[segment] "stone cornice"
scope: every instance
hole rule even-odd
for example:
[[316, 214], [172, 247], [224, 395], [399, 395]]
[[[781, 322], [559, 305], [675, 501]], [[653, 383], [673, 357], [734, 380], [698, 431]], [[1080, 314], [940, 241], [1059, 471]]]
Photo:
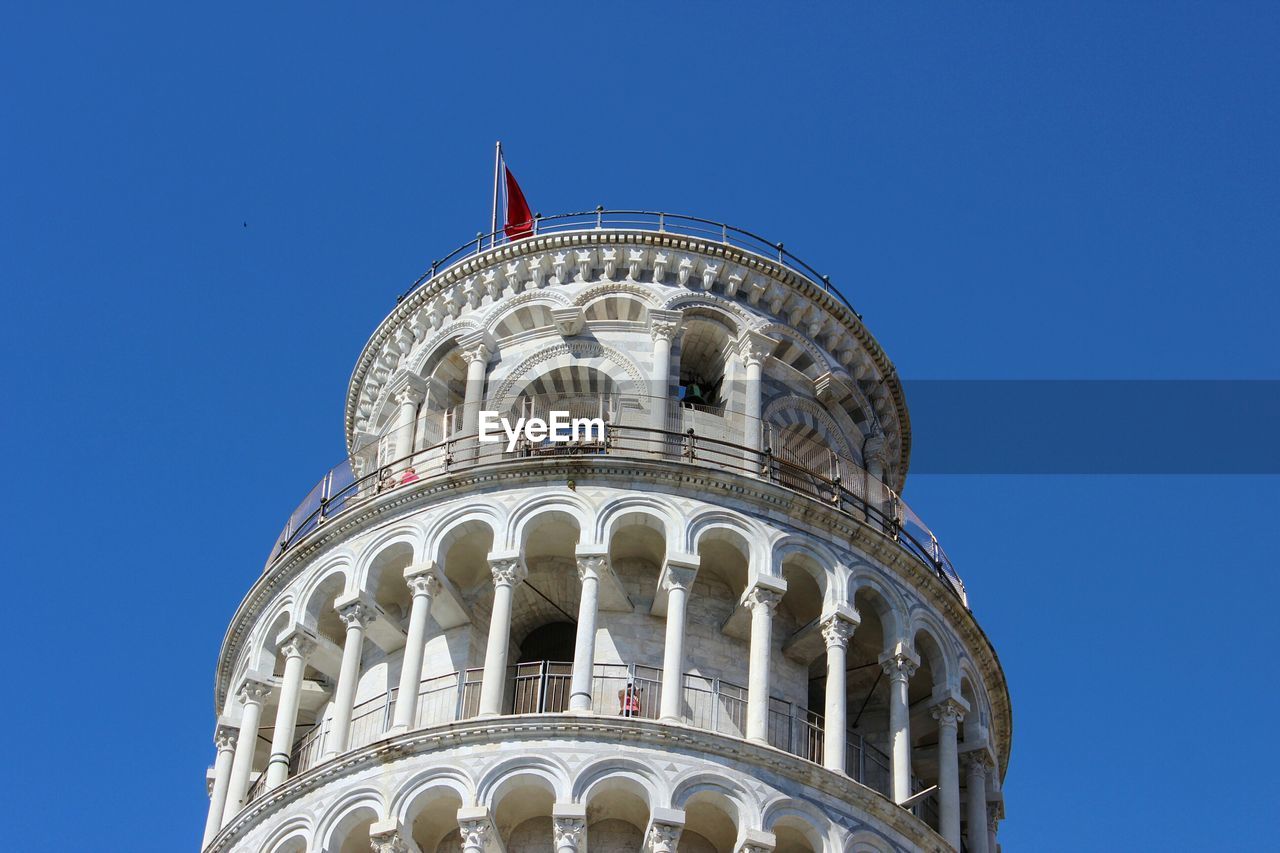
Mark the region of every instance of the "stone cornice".
[[[507, 244], [463, 259], [444, 270], [409, 294], [382, 322], [364, 345], [350, 380], [345, 410], [345, 431], [349, 449], [355, 436], [357, 408], [370, 371], [381, 363], [381, 370], [407, 352], [402, 329], [425, 329], [417, 315], [444, 294], [451, 294], [445, 303], [465, 312], [486, 294], [493, 298], [509, 286], [506, 270], [519, 266], [522, 259], [546, 253], [592, 247], [638, 246], [647, 251], [641, 267], [652, 273], [655, 251], [693, 254], [719, 262], [711, 283], [723, 279], [727, 298], [749, 302], [794, 328], [799, 328], [788, 315], [798, 313], [796, 307], [780, 311], [792, 298], [826, 312], [844, 332], [854, 339], [881, 377], [897, 420], [898, 458], [892, 487], [901, 492], [910, 459], [911, 433], [909, 416], [901, 384], [891, 360], [859, 318], [838, 298], [790, 268], [738, 247], [667, 232], [618, 229], [557, 232]], [[703, 278], [680, 273], [675, 262], [668, 262], [664, 275], [695, 291], [709, 289]], [[522, 282], [514, 289], [545, 287], [542, 268], [536, 281]], [[805, 311], [799, 326], [830, 327], [824, 323], [813, 323], [810, 311]], [[773, 283], [763, 288], [753, 287], [747, 280], [763, 277]], [[725, 275], [729, 263], [744, 275]], [[496, 279], [477, 290], [477, 278]], [[781, 286], [781, 297], [770, 298], [774, 284]], [[521, 277], [530, 278], [532, 273], [525, 271]]]
[[926, 824], [879, 793], [846, 776], [770, 746], [749, 742], [708, 731], [648, 720], [542, 714], [465, 720], [391, 737], [342, 755], [291, 778], [238, 813], [205, 848], [206, 853], [228, 850], [261, 820], [288, 808], [296, 799], [342, 777], [373, 767], [380, 767], [437, 750], [471, 746], [491, 747], [496, 742], [503, 743], [581, 738], [650, 747], [663, 751], [680, 751], [723, 762], [745, 762], [825, 794], [848, 805], [855, 815], [865, 815], [892, 829], [915, 850], [943, 852], [951, 848]]
[[650, 486], [661, 491], [721, 502], [727, 496], [750, 503], [763, 515], [829, 538], [867, 556], [908, 583], [916, 593], [945, 618], [974, 660], [988, 691], [998, 738], [996, 746], [1002, 772], [1007, 769], [1011, 747], [1012, 712], [1004, 673], [992, 643], [970, 612], [928, 566], [877, 529], [825, 503], [770, 482], [702, 466], [622, 457], [553, 457], [535, 467], [521, 461], [497, 463], [421, 481], [412, 488], [394, 490], [338, 515], [297, 543], [260, 576], [241, 603], [224, 637], [215, 679], [216, 714], [222, 709], [234, 665], [249, 631], [273, 597], [316, 558], [360, 533], [428, 509], [438, 501], [492, 488], [525, 487], [541, 483], [574, 480], [580, 485], [591, 483], [607, 486], [615, 479], [629, 489]]

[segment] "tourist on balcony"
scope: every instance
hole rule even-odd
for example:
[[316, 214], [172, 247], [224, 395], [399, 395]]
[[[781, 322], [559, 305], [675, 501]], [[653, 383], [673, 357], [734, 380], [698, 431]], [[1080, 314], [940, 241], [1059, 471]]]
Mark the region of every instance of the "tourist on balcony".
[[413, 467], [409, 467], [404, 472], [400, 481], [400, 485], [405, 485], [416, 481], [420, 479]]
[[634, 683], [629, 682], [624, 689], [619, 690], [620, 715], [626, 717], [639, 717], [641, 714], [641, 708], [639, 691]]

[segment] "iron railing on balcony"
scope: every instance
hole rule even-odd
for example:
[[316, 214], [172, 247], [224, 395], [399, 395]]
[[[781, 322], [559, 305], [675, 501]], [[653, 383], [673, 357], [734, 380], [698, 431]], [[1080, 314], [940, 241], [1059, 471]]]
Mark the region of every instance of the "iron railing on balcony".
[[[652, 665], [597, 663], [593, 669], [591, 712], [597, 716], [657, 720], [662, 681], [661, 668]], [[727, 680], [686, 672], [682, 682], [681, 721], [688, 726], [737, 738], [746, 737], [747, 688]], [[562, 713], [568, 709], [572, 663], [561, 661], [520, 662], [508, 668], [505, 709], [506, 714]], [[476, 716], [481, 669], [471, 669], [425, 679], [419, 686], [414, 730], [427, 729]], [[777, 696], [770, 700], [768, 736], [769, 745], [821, 765], [824, 751], [824, 721], [822, 715]], [[846, 733], [846, 772], [854, 779], [884, 795], [890, 796], [890, 758], [852, 729]], [[355, 705], [347, 748], [353, 750], [374, 743], [390, 731], [398, 691], [394, 689]], [[297, 742], [291, 756], [289, 775], [301, 774], [320, 763], [329, 730], [320, 722]], [[246, 803], [265, 793], [265, 772], [250, 786]], [[926, 800], [912, 810], [927, 820], [927, 809], [936, 809], [936, 801]], [[912, 790], [922, 789], [917, 779]]]
[[[906, 551], [928, 567], [968, 606], [963, 582], [932, 532], [889, 486], [869, 475], [856, 461], [817, 444], [783, 438], [731, 411], [712, 416], [673, 406], [670, 411], [704, 415], [713, 421], [740, 418], [746, 426], [735, 429], [738, 436], [760, 429], [761, 449], [718, 437], [708, 437], [691, 428], [682, 431], [647, 427], [641, 398], [613, 393], [577, 403], [583, 417], [602, 417], [606, 422], [606, 436], [565, 443], [520, 441], [508, 451], [505, 436], [490, 436], [496, 441], [482, 443], [476, 434], [455, 434], [399, 458], [388, 458], [380, 442], [368, 444], [328, 472], [290, 516], [268, 560], [268, 568], [286, 551], [330, 519], [383, 493], [486, 465], [511, 462], [537, 463], [603, 457], [706, 467], [766, 480], [822, 501], [884, 532]], [[516, 405], [532, 412], [550, 411], [550, 401], [534, 398]]]
[[[593, 211], [535, 216], [528, 239], [569, 232], [587, 232], [603, 230], [644, 231], [690, 237], [734, 247], [751, 253], [767, 261], [779, 264], [837, 299], [861, 320], [862, 316], [855, 310], [852, 304], [831, 282], [829, 276], [823, 274], [788, 250], [782, 242], [771, 241], [755, 233], [717, 221], [681, 214], [639, 210], [597, 208]], [[460, 261], [512, 241], [501, 231], [480, 233], [436, 261], [397, 299], [398, 303]]]

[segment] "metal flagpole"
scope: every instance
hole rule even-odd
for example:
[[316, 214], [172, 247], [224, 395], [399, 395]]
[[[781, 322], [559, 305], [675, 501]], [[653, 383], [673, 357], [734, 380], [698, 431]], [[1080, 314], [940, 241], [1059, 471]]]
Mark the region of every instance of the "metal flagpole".
[[501, 149], [501, 141], [496, 141], [495, 146], [493, 197], [490, 242], [490, 248], [493, 248], [496, 243], [496, 238], [498, 219], [499, 187], [500, 177]]

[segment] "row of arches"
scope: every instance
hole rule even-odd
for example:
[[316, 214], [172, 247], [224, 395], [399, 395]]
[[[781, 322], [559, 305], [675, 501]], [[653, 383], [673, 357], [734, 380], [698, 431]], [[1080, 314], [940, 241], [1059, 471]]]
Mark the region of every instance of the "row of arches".
[[[339, 617], [340, 603], [366, 599], [381, 613], [359, 648], [357, 701], [375, 701], [403, 683], [403, 644], [411, 607], [405, 574], [421, 564], [435, 566], [461, 617], [452, 621], [434, 607], [421, 683], [489, 665], [485, 642], [499, 627], [506, 632], [517, 674], [507, 682], [501, 713], [564, 711], [565, 705], [529, 705], [518, 700], [519, 666], [559, 661], [565, 676], [578, 666], [575, 618], [582, 616], [581, 582], [576, 568], [586, 552], [605, 564], [612, 596], [602, 596], [588, 667], [598, 673], [601, 667], [638, 667], [683, 681], [676, 719], [739, 737], [747, 736], [749, 660], [744, 601], [751, 589], [769, 588], [778, 595], [768, 656], [770, 703], [768, 740], [772, 745], [840, 769], [890, 797], [892, 697], [884, 656], [905, 649], [920, 665], [908, 685], [913, 786], [919, 788], [940, 781], [939, 726], [929, 711], [939, 701], [955, 696], [968, 708], [959, 738], [961, 748], [977, 748], [988, 741], [989, 704], [970, 658], [937, 617], [866, 560], [796, 531], [784, 530], [738, 513], [665, 496], [630, 493], [599, 499], [564, 490], [540, 493], [506, 493], [487, 504], [455, 503], [388, 527], [322, 559], [259, 621], [240, 669], [283, 675], [287, 655], [279, 640], [297, 626], [330, 646], [328, 668], [321, 653], [309, 658], [305, 675], [319, 701], [299, 712], [298, 739], [334, 726], [334, 687], [342, 684], [334, 664], [350, 641], [350, 627]], [[802, 737], [823, 737], [822, 714], [830, 710], [829, 651], [823, 644], [822, 616], [841, 607], [857, 615], [842, 675], [847, 754], [833, 759], [819, 740], [806, 745]], [[673, 560], [697, 567], [681, 628], [690, 649], [678, 672], [665, 671], [663, 636], [670, 618], [655, 612], [664, 573]], [[528, 575], [514, 590], [507, 623], [495, 626], [494, 554], [517, 554]], [[661, 683], [654, 682], [640, 715], [654, 716]], [[481, 709], [464, 703], [457, 714], [468, 717]], [[620, 713], [605, 702], [594, 707], [596, 713]]]
[[895, 848], [884, 835], [866, 826], [846, 829], [807, 797], [788, 796], [777, 790], [751, 792], [728, 774], [705, 766], [669, 772], [654, 758], [599, 758], [572, 769], [556, 756], [541, 754], [503, 759], [479, 775], [455, 760], [409, 775], [388, 794], [385, 784], [354, 784], [319, 815], [297, 814], [267, 831], [260, 853], [367, 853], [376, 839], [393, 837], [422, 853], [457, 853], [465, 848], [460, 823], [484, 823], [508, 853], [550, 850], [558, 821], [581, 821], [584, 831], [574, 839], [572, 849], [617, 852], [642, 850], [648, 833], [656, 824], [677, 828], [679, 853], [734, 853], [752, 839], [777, 853], [881, 853]]

